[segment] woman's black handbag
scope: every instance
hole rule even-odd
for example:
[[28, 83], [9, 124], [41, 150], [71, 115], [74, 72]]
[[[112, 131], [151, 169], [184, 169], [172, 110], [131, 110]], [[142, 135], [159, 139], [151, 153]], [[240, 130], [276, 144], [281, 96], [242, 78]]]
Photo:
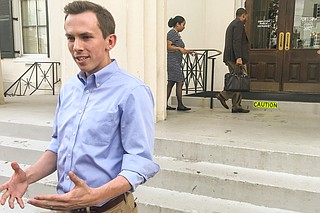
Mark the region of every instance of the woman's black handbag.
[[250, 78], [249, 76], [242, 73], [240, 74], [235, 74], [227, 73], [225, 74], [224, 89], [225, 91], [242, 92], [246, 92], [250, 91]]

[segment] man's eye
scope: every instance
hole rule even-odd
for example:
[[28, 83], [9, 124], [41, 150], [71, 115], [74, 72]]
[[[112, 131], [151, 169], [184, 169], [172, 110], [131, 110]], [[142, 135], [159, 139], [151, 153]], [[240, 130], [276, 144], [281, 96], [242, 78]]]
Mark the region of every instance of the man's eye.
[[74, 37], [67, 37], [67, 40], [70, 41], [74, 41]]
[[85, 35], [81, 37], [83, 38], [81, 39], [87, 39], [91, 38], [91, 36]]

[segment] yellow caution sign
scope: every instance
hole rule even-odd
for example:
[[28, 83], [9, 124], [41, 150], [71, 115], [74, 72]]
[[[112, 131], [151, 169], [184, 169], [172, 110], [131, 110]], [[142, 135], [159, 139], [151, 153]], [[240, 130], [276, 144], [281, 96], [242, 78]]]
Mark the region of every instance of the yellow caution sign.
[[271, 109], [278, 108], [278, 103], [276, 102], [271, 102], [259, 101], [255, 101], [254, 103], [253, 101], [253, 106], [256, 108], [267, 108]]

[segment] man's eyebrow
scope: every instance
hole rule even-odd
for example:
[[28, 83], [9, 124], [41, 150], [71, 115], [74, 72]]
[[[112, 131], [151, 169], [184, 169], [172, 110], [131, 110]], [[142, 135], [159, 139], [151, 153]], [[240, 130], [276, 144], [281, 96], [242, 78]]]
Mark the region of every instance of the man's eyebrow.
[[[93, 35], [95, 34], [88, 32], [83, 32], [85, 33], [81, 33], [80, 36], [84, 36]], [[66, 33], [65, 36], [67, 37], [74, 36], [71, 34]]]
[[81, 33], [80, 36], [84, 36], [93, 35], [93, 33], [87, 32], [83, 33]]

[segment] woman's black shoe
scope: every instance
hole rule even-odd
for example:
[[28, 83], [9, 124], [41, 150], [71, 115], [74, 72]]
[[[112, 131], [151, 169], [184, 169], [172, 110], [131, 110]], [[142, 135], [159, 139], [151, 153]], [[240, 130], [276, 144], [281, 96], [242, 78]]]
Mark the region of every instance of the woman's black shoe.
[[188, 107], [183, 107], [181, 108], [177, 108], [178, 111], [187, 111], [192, 109]]
[[169, 110], [176, 110], [176, 108], [169, 106], [167, 106], [166, 109]]

